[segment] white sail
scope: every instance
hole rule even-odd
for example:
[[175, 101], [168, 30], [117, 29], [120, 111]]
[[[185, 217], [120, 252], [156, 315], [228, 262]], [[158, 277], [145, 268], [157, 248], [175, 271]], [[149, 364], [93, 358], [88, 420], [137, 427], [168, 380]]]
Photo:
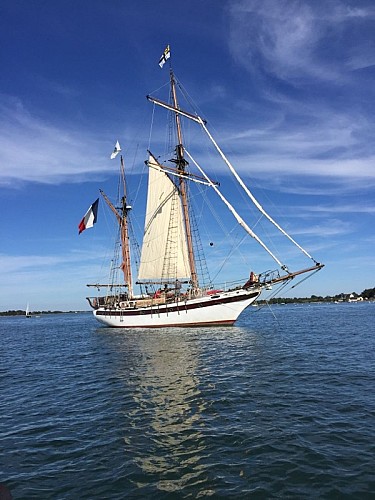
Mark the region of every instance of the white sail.
[[186, 238], [181, 202], [177, 188], [165, 172], [161, 171], [151, 155], [148, 162], [149, 168], [149, 173], [147, 203], [145, 222], [145, 226], [138, 279], [143, 280], [156, 280], [171, 281], [184, 278], [190, 278], [190, 271]]

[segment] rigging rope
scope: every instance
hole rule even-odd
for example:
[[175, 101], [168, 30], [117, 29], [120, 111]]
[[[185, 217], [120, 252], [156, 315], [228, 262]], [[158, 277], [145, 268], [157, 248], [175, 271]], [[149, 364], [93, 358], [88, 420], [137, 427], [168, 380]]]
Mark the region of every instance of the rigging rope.
[[[219, 216], [208, 196], [206, 195], [208, 188], [202, 189], [202, 184], [196, 184], [200, 195], [200, 199], [203, 199], [206, 207], [207, 207], [214, 218], [218, 226], [222, 232], [225, 237], [224, 242], [227, 243], [229, 239], [232, 243], [229, 253], [220, 264], [220, 266], [214, 276], [213, 281], [214, 281], [225, 265], [232, 254], [236, 250], [238, 251], [244, 263], [249, 264], [244, 254], [240, 251], [240, 247], [242, 243], [246, 237], [246, 234], [241, 237], [239, 243], [237, 239], [231, 235], [238, 226], [234, 226], [229, 232], [226, 227], [227, 226], [223, 223], [223, 219], [219, 217]], [[201, 211], [199, 220], [201, 225], [204, 224], [206, 233], [209, 237], [212, 242], [215, 238], [210, 236], [211, 231], [206, 227], [204, 218], [201, 218]], [[219, 243], [223, 242], [221, 237]]]
[[151, 148], [151, 139], [153, 127], [155, 112], [155, 104], [154, 104], [152, 113], [150, 129], [149, 138], [148, 146], [148, 150], [152, 149]]
[[238, 174], [224, 154], [208, 130], [202, 118], [197, 117], [199, 122], [201, 126], [208, 136], [216, 148], [222, 158], [229, 168], [232, 173], [251, 200], [261, 213], [265, 215], [265, 217], [295, 245], [309, 258], [314, 261], [315, 265], [318, 262], [302, 247], [284, 230], [280, 226], [263, 208], [250, 191], [244, 183]]
[[280, 261], [263, 242], [251, 229], [234, 208], [222, 194], [217, 187], [208, 177], [201, 167], [198, 164], [186, 149], [185, 150], [186, 153], [207, 181], [223, 201], [234, 216], [239, 224], [244, 228], [247, 233], [255, 239], [277, 263], [282, 269], [287, 270], [286, 266], [281, 263]]

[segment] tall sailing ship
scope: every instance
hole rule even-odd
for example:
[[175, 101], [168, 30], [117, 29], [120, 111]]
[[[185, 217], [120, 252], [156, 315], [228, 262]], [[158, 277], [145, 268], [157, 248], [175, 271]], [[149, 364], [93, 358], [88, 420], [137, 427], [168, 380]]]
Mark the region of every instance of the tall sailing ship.
[[[206, 121], [198, 115], [181, 109], [177, 95], [178, 82], [170, 65], [169, 71], [170, 97], [168, 103], [148, 95], [147, 99], [157, 107], [165, 108], [172, 117], [176, 140], [173, 157], [167, 161], [162, 161], [149, 151], [146, 163], [148, 170], [148, 187], [143, 239], [139, 258], [132, 254], [130, 241], [131, 207], [127, 198], [124, 159], [120, 154], [120, 174], [122, 189], [119, 206], [115, 206], [101, 189], [101, 195], [115, 216], [118, 224], [120, 244], [120, 262], [112, 266], [112, 271], [109, 283], [89, 285], [106, 291], [101, 296], [87, 297], [96, 320], [110, 327], [134, 328], [139, 327], [143, 328], [208, 325], [232, 325], [243, 311], [257, 300], [263, 290], [281, 283], [286, 283], [298, 276], [315, 272], [324, 266], [317, 261], [274, 221], [255, 198], [209, 132]], [[199, 246], [199, 240], [191, 211], [191, 199], [188, 191], [191, 183], [199, 184], [215, 192], [225, 208], [231, 212], [237, 222], [269, 255], [277, 264], [278, 270], [247, 274], [248, 278], [238, 282], [233, 281], [228, 285], [216, 286], [204, 276], [206, 272]], [[259, 211], [312, 262], [307, 268], [291, 271], [258, 236], [223, 194], [219, 184], [212, 180], [184, 146], [182, 120], [189, 120], [197, 124], [204, 132], [247, 196]], [[119, 279], [114, 271], [121, 269], [124, 283], [118, 283]], [[138, 265], [136, 282], [132, 272], [136, 261]], [[117, 141], [114, 157], [121, 150]], [[192, 172], [190, 165], [195, 165], [197, 173]], [[141, 293], [135, 293], [136, 285]]]

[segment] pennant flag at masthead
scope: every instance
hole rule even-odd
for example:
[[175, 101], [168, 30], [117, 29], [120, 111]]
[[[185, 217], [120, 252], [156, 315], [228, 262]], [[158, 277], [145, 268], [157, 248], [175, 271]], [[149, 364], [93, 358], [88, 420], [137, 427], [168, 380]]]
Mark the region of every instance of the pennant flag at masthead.
[[159, 65], [162, 69], [167, 59], [169, 59], [171, 54], [170, 53], [170, 47], [168, 44], [164, 51], [159, 61]]
[[114, 151], [112, 153], [110, 159], [112, 159], [116, 158], [116, 157], [121, 150], [121, 148], [118, 140], [115, 145]]

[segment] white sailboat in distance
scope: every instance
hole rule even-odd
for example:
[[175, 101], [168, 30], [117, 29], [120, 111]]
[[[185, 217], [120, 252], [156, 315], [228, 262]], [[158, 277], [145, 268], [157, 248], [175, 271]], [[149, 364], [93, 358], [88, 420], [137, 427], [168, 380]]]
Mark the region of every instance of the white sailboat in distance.
[[[131, 231], [131, 207], [127, 201], [124, 159], [120, 154], [120, 175], [122, 190], [118, 204], [114, 205], [101, 189], [100, 194], [117, 219], [120, 243], [119, 262], [112, 265], [112, 272], [108, 283], [87, 285], [106, 292], [101, 295], [87, 297], [95, 318], [106, 326], [126, 328], [184, 327], [202, 325], [233, 325], [241, 313], [258, 299], [264, 289], [268, 289], [276, 284], [289, 282], [299, 275], [310, 274], [322, 269], [324, 265], [318, 262], [303, 248], [269, 215], [255, 198], [209, 132], [205, 121], [199, 115], [182, 110], [177, 99], [177, 80], [170, 65], [169, 83], [170, 87], [169, 103], [150, 96], [146, 97], [157, 108], [164, 108], [172, 118], [175, 134], [173, 158], [163, 161], [148, 150], [148, 178], [147, 205], [145, 213], [143, 241], [139, 257], [131, 253], [130, 237]], [[245, 279], [240, 282], [231, 282], [230, 286], [216, 285], [203, 276], [205, 267], [199, 247], [199, 239], [191, 211], [189, 191], [192, 184], [200, 184], [216, 193], [219, 204], [231, 213], [243, 230], [256, 241], [277, 265], [276, 271], [251, 272], [249, 279]], [[219, 156], [225, 163], [248, 198], [260, 213], [284, 235], [310, 262], [308, 266], [297, 270], [290, 270], [260, 238], [239, 214], [229, 200], [224, 196], [218, 183], [212, 181], [184, 145], [182, 120], [189, 120], [202, 129], [212, 143]], [[116, 157], [122, 149], [117, 141], [112, 158]], [[120, 269], [123, 276], [123, 284], [116, 275], [114, 271]], [[136, 281], [132, 268], [138, 266]], [[136, 294], [134, 289], [137, 284], [141, 292]]]
[[26, 319], [27, 318], [30, 318], [31, 316], [30, 308], [29, 307], [29, 303], [27, 303], [25, 314]]

